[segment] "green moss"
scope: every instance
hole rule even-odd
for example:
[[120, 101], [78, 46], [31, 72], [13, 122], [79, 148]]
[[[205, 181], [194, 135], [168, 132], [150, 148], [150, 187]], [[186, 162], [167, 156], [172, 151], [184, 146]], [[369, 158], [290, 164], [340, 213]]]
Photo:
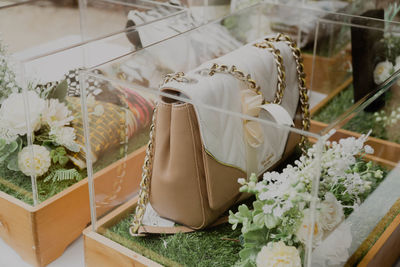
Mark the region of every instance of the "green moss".
[[353, 85], [351, 85], [342, 91], [335, 97], [330, 101], [313, 116], [313, 119], [318, 121], [323, 122], [328, 124], [332, 122], [336, 119], [352, 106], [354, 103], [353, 98], [354, 100], [353, 91]]
[[[30, 177], [24, 175], [20, 172], [11, 171], [6, 167], [6, 163], [2, 163], [0, 166], [0, 190], [28, 204], [33, 205], [31, 180]], [[77, 181], [44, 182], [43, 179], [38, 179], [37, 182], [39, 202], [41, 202], [57, 194], [76, 183]], [[110, 165], [110, 164], [123, 157], [123, 154], [120, 153], [120, 147], [118, 146], [107, 151], [94, 165], [94, 171], [96, 172]], [[148, 140], [148, 131], [145, 130], [129, 140], [128, 147], [128, 153], [132, 152], [146, 144]], [[87, 176], [86, 170], [82, 170], [82, 178]]]
[[[376, 122], [373, 112], [369, 112], [361, 111], [357, 115], [342, 126], [343, 129], [359, 133], [368, 133], [371, 129], [371, 136], [375, 137], [380, 139], [387, 140], [394, 142], [400, 142], [399, 138], [389, 138], [388, 136], [387, 129], [381, 124], [383, 123]], [[316, 113], [313, 117], [313, 119], [327, 124], [331, 123], [346, 111], [353, 105], [353, 86], [351, 85], [341, 92]], [[391, 94], [385, 95], [387, 101], [390, 98]]]
[[[105, 229], [99, 231], [108, 238], [154, 261], [166, 266], [233, 266], [239, 259], [239, 251], [243, 248], [239, 240], [241, 240], [241, 233], [239, 229], [232, 230], [230, 224], [225, 224], [208, 230], [204, 230], [191, 233], [180, 233], [173, 235], [149, 235], [145, 237], [132, 237], [129, 233], [129, 228], [133, 218], [133, 210], [132, 213]], [[370, 170], [382, 170], [384, 173], [384, 178], [387, 174], [387, 170], [374, 163]], [[361, 172], [365, 170], [367, 164], [361, 159], [359, 159], [360, 167]], [[247, 206], [251, 206], [254, 197], [246, 201]], [[378, 186], [378, 183], [373, 183], [371, 192]], [[289, 158], [284, 164], [290, 163], [295, 158]], [[368, 196], [366, 195], [362, 197], [363, 200]], [[237, 207], [230, 209], [236, 211]]]
[[104, 235], [112, 240], [141, 254], [161, 264], [168, 266], [222, 266], [232, 266], [239, 258], [238, 254], [242, 247], [239, 241], [240, 229], [232, 230], [230, 224], [226, 224], [207, 230], [198, 231], [191, 233], [180, 233], [173, 235], [158, 235], [142, 237], [132, 237], [129, 233], [129, 227], [134, 215], [129, 215], [113, 226], [105, 231]]

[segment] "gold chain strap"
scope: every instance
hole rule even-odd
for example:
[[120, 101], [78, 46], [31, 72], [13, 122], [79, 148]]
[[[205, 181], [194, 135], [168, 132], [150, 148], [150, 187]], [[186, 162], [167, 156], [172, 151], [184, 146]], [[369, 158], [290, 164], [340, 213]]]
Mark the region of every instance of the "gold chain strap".
[[262, 48], [268, 50], [274, 57], [275, 62], [277, 66], [278, 74], [278, 88], [275, 94], [275, 98], [273, 102], [275, 104], [281, 104], [285, 88], [286, 88], [285, 77], [286, 76], [285, 72], [285, 68], [283, 63], [283, 59], [280, 53], [280, 50], [275, 48], [271, 41], [267, 40], [266, 41], [262, 43], [258, 43], [254, 44], [255, 47]]
[[[272, 53], [278, 68], [278, 87], [273, 104], [280, 104], [283, 97], [285, 86], [285, 70], [282, 57], [279, 50], [272, 45], [271, 41], [286, 41], [291, 48], [296, 61], [299, 82], [300, 98], [302, 106], [303, 122], [303, 129], [307, 130], [309, 126], [309, 110], [307, 90], [305, 86], [305, 78], [302, 61], [301, 52], [288, 36], [278, 34], [277, 38], [266, 39], [264, 43], [256, 44], [254, 46], [266, 49]], [[155, 132], [155, 125], [156, 107], [153, 113], [152, 123], [150, 129], [150, 139], [146, 151], [145, 161], [143, 166], [142, 179], [140, 185], [140, 189], [137, 206], [133, 220], [129, 229], [130, 234], [133, 236], [138, 236], [137, 232], [141, 224], [149, 198], [151, 173], [152, 169], [153, 147]], [[209, 70], [208, 75], [212, 76], [216, 73], [224, 73], [229, 74], [238, 79], [246, 83], [250, 89], [261, 95], [260, 88], [252, 78], [250, 74], [246, 75], [235, 66], [231, 66], [231, 69], [224, 65], [213, 64]], [[164, 79], [163, 84], [167, 83], [173, 80], [180, 82], [190, 82], [183, 72], [178, 72], [171, 74], [167, 74]], [[305, 137], [302, 136], [301, 146], [305, 145]], [[301, 148], [305, 151], [304, 147]]]
[[[300, 50], [297, 46], [295, 42], [287, 35], [280, 33], [279, 32], [275, 38], [266, 38], [265, 41], [268, 42], [273, 41], [277, 42], [280, 41], [284, 42], [291, 48], [293, 56], [296, 62], [296, 67], [298, 80], [298, 84], [300, 99], [302, 115], [302, 131], [308, 131], [310, 126], [310, 117], [309, 102], [308, 91], [306, 87], [306, 82], [305, 80], [306, 76], [304, 70], [303, 58]], [[302, 135], [300, 143], [300, 147], [303, 153], [306, 154], [307, 140], [307, 136]]]
[[[300, 99], [302, 115], [302, 130], [308, 131], [310, 124], [309, 100], [308, 96], [308, 92], [306, 86], [304, 68], [303, 61], [300, 49], [296, 45], [289, 36], [279, 33], [278, 33], [276, 37], [270, 38], [265, 38], [264, 42], [255, 44], [254, 46], [265, 49], [270, 50], [271, 41], [276, 42], [280, 41], [284, 42], [291, 48], [293, 56], [296, 62], [296, 68], [298, 79], [298, 84]], [[303, 153], [306, 153], [306, 148], [307, 140], [306, 136], [302, 135], [300, 143], [300, 147]]]
[[153, 148], [155, 133], [155, 119], [157, 110], [157, 106], [155, 103], [155, 107], [153, 111], [152, 122], [150, 127], [149, 140], [148, 144], [147, 144], [145, 157], [144, 164], [142, 170], [142, 179], [141, 179], [139, 195], [134, 217], [130, 227], [129, 232], [131, 236], [138, 236], [137, 232], [142, 222], [143, 217], [146, 209], [146, 206], [149, 200], [150, 181], [151, 177], [152, 170], [153, 156]]

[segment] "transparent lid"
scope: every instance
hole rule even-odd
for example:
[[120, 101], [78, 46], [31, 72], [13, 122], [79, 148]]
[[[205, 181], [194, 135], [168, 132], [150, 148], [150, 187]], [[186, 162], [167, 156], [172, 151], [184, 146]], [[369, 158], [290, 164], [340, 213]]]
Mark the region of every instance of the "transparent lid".
[[[394, 20], [388, 21], [372, 18], [334, 14], [319, 16], [311, 30], [305, 31], [306, 27], [301, 28], [301, 33], [307, 41], [303, 43], [304, 63], [308, 77], [308, 85], [311, 90], [312, 107], [311, 111], [313, 120], [327, 124], [331, 123], [355, 103], [371, 92], [375, 91], [386, 79], [398, 69], [396, 62], [398, 55], [400, 24]], [[381, 13], [383, 19], [383, 9]]]
[[[30, 205], [45, 205], [52, 197], [78, 183], [84, 184], [87, 176], [85, 159], [75, 160], [75, 154], [84, 149], [85, 143], [83, 132], [82, 110], [80, 98], [79, 70], [85, 67], [92, 67], [132, 52], [137, 49], [129, 40], [127, 34], [133, 30], [126, 31], [96, 40], [24, 60], [14, 65], [7, 56], [1, 58], [0, 128], [1, 162], [0, 187], [1, 191]], [[152, 27], [150, 22], [144, 25], [134, 26], [135, 31], [142, 32], [141, 28]], [[160, 20], [153, 23], [156, 28]]]
[[[120, 32], [126, 28], [147, 23], [180, 14], [184, 12], [182, 7], [169, 5], [165, 3], [142, 0], [133, 1], [95, 0], [80, 1], [82, 5], [78, 7], [78, 1], [33, 0], [31, 1], [21, 1], [16, 4], [11, 4], [0, 7], [0, 31], [2, 44], [7, 46], [7, 51], [19, 61], [57, 51], [80, 43]], [[141, 19], [137, 19], [136, 15], [141, 16]]]
[[[276, 36], [277, 32], [289, 33], [300, 45], [308, 36], [281, 26], [290, 21], [301, 21], [315, 14], [330, 15], [316, 21], [344, 27], [354, 24], [360, 28], [375, 29], [364, 24], [371, 20], [363, 19], [358, 23], [352, 21], [353, 17], [282, 5], [262, 3], [239, 11], [225, 17], [93, 68], [82, 73], [86, 92], [82, 94], [84, 106], [87, 161], [93, 230], [163, 265], [193, 263], [203, 259], [204, 251], [210, 252], [211, 264], [217, 264], [217, 258], [231, 265], [239, 261], [253, 263], [275, 249], [284, 249], [293, 254], [291, 260], [312, 267], [317, 243], [324, 241], [327, 234], [344, 220], [350, 208], [345, 206], [329, 227], [319, 225], [321, 204], [337, 204], [336, 196], [327, 194], [326, 171], [326, 160], [332, 151], [323, 144], [330, 138], [322, 128], [315, 134], [303, 130], [301, 122], [291, 127], [285, 124], [282, 112], [278, 117], [248, 107], [257, 102], [257, 96], [251, 100], [246, 97], [246, 82], [237, 88], [238, 78], [251, 74], [251, 80], [260, 85], [263, 96], [267, 101], [273, 101], [277, 86], [278, 67], [271, 52], [254, 43], [262, 42], [266, 36]], [[153, 208], [162, 218], [145, 215], [144, 225], [166, 223], [163, 218], [171, 219], [185, 225], [189, 225], [185, 218], [196, 218], [200, 214], [195, 206], [201, 194], [194, 185], [199, 185], [207, 195], [204, 199], [205, 207], [221, 209], [210, 217], [214, 220], [224, 211], [231, 209], [230, 222], [238, 228], [231, 232], [232, 225], [226, 224], [213, 229], [182, 235], [155, 237], [134, 237], [130, 235], [136, 212], [139, 198], [145, 205], [147, 195]], [[360, 145], [361, 140], [345, 139], [344, 144], [358, 144], [354, 151], [347, 151], [347, 146], [340, 146], [337, 161], [347, 174], [343, 187], [354, 181], [351, 179], [365, 174], [356, 170], [357, 163], [364, 160], [363, 151], [370, 152], [370, 148]], [[299, 98], [290, 96], [291, 84], [297, 84], [295, 66], [287, 62], [295, 59], [284, 41], [275, 45], [280, 49], [287, 81], [282, 103], [287, 111], [294, 111], [287, 101], [293, 100], [295, 105]], [[241, 177], [242, 189], [258, 196], [240, 208], [233, 198], [223, 198], [237, 192], [241, 185], [235, 182]], [[299, 143], [300, 135], [306, 136], [311, 147], [303, 157], [298, 147], [293, 153], [286, 153], [291, 146]], [[194, 244], [198, 248], [200, 235], [202, 239], [217, 237], [218, 241], [209, 242], [210, 246], [197, 249], [201, 255], [192, 252]], [[100, 95], [93, 95], [89, 85], [94, 82], [104, 88]], [[188, 263], [181, 257], [182, 246], [191, 251]], [[258, 242], [244, 249], [236, 243], [236, 251], [230, 244], [241, 241], [245, 243]], [[218, 242], [218, 247], [227, 248], [226, 257], [221, 258], [214, 242]], [[383, 175], [384, 170], [367, 170], [374, 177]], [[358, 185], [368, 193], [369, 179]], [[232, 64], [244, 74], [232, 74]], [[226, 189], [226, 194], [218, 194], [221, 183]], [[180, 211], [193, 207], [188, 217]], [[338, 175], [333, 167], [327, 171], [332, 176]], [[257, 48], [258, 56], [245, 52]], [[256, 175], [262, 176], [263, 180], [256, 186]], [[222, 175], [217, 175], [219, 167], [226, 168]], [[271, 65], [262, 68], [253, 61]], [[301, 118], [301, 111], [297, 110], [295, 120]], [[147, 150], [148, 140], [152, 140], [151, 150]], [[107, 162], [108, 156], [118, 161]], [[202, 177], [197, 184], [193, 177]], [[311, 89], [311, 104], [315, 94]], [[178, 256], [174, 245], [179, 244]], [[105, 119], [104, 114], [115, 114]], [[365, 169], [370, 165], [364, 162]]]
[[[87, 115], [85, 127], [88, 171], [92, 206], [93, 229], [114, 241], [122, 242], [127, 247], [161, 264], [169, 264], [171, 259], [156, 256], [162, 247], [162, 239], [151, 238], [152, 242], [159, 243], [158, 250], [151, 246], [146, 246], [146, 238], [139, 240], [129, 234], [138, 199], [150, 197], [151, 206], [162, 218], [145, 215], [142, 222], [152, 226], [160, 221], [163, 226], [170, 227], [174, 225], [172, 221], [165, 222], [163, 218], [177, 220], [183, 224], [200, 221], [199, 201], [203, 201], [210, 216], [205, 219], [211, 223], [232, 206], [232, 211], [237, 212], [240, 184], [252, 183], [255, 187], [255, 177], [262, 176], [264, 171], [282, 169], [302, 156], [298, 146], [302, 135], [316, 143], [321, 136], [302, 130], [300, 110], [296, 108], [299, 98], [297, 86], [285, 89], [282, 105], [286, 107], [291, 100], [296, 99], [296, 105], [286, 109], [295, 116], [296, 124], [292, 127], [278, 123], [263, 109], [256, 118], [250, 114], [258, 111], [249, 109], [247, 115], [240, 112], [248, 104], [249, 98], [240, 98], [242, 93], [249, 93], [249, 97], [255, 96], [243, 87], [228, 86], [239, 84], [235, 76], [217, 71], [213, 76], [209, 76], [211, 59], [201, 70], [203, 75], [189, 70], [183, 75], [176, 76], [161, 88], [165, 89], [160, 91], [145, 84], [139, 79], [132, 82], [123, 81], [92, 73], [86, 73], [86, 79], [101, 83], [103, 88], [114, 89], [116, 94], [122, 95], [126, 101], [116, 102], [109, 97], [88, 95], [86, 99]], [[311, 199], [313, 180], [317, 185], [319, 172], [310, 172], [305, 182], [310, 192], [299, 195], [298, 204], [307, 214], [306, 227], [311, 221], [314, 204]], [[309, 236], [305, 233], [302, 240], [292, 244], [298, 249], [299, 261], [306, 261]], [[267, 82], [256, 71], [238, 59], [237, 65], [246, 75], [249, 70], [254, 81]], [[195, 97], [176, 93], [187, 88], [188, 95], [192, 86], [198, 91], [206, 91], [213, 96]], [[158, 46], [152, 46], [132, 55], [128, 60], [150, 55]], [[267, 174], [259, 187], [273, 182]], [[191, 253], [192, 261], [200, 259], [199, 251]], [[292, 78], [296, 71], [286, 71], [286, 79]], [[280, 178], [280, 183], [290, 171], [289, 167]], [[235, 238], [239, 238], [241, 226], [239, 222]], [[247, 201], [248, 209], [253, 210], [252, 200]], [[315, 145], [315, 157], [319, 158], [319, 148]], [[221, 226], [226, 231], [233, 226], [225, 224]], [[209, 238], [216, 233], [203, 231]], [[194, 245], [194, 240], [184, 245], [189, 247]], [[266, 244], [278, 239], [262, 240]], [[151, 139], [153, 150], [149, 150], [148, 144]], [[275, 220], [267, 214], [264, 220]], [[318, 169], [318, 160], [311, 167]], [[214, 258], [218, 256], [215, 251], [209, 257]], [[189, 262], [173, 260], [182, 265]], [[300, 223], [302, 218], [299, 214], [295, 216]], [[152, 175], [143, 179], [146, 172]], [[146, 206], [146, 211], [151, 213], [151, 208]], [[279, 226], [275, 226], [273, 231], [279, 231]], [[299, 181], [291, 181], [292, 187]], [[225, 232], [216, 234], [222, 238]], [[138, 196], [140, 186], [143, 192]], [[179, 213], [186, 209], [186, 215]], [[303, 185], [299, 185], [299, 190], [303, 190]], [[235, 253], [234, 261], [239, 260]], [[198, 87], [205, 84], [210, 87]], [[153, 114], [154, 106], [158, 110]], [[137, 248], [137, 244], [146, 251]], [[250, 179], [252, 173], [257, 175]]]
[[[316, 210], [317, 223], [326, 228], [323, 234], [324, 236], [313, 252], [312, 261], [312, 266], [324, 266], [377, 264], [381, 264], [376, 256], [381, 250], [381, 246], [391, 235], [398, 223], [399, 207], [400, 194], [399, 189], [399, 138], [400, 111], [398, 95], [400, 71], [397, 71], [374, 91], [355, 104], [345, 113], [323, 131], [325, 132], [337, 130], [329, 139], [333, 148], [342, 147], [343, 152], [328, 154], [323, 159], [321, 164], [322, 172], [330, 166], [336, 169], [334, 175], [327, 174], [321, 176], [318, 196], [323, 200]], [[343, 173], [343, 166], [338, 165], [337, 158], [346, 156], [344, 152], [353, 153], [360, 150], [363, 144], [362, 157], [355, 160], [348, 160], [351, 170]], [[395, 255], [385, 258], [389, 265], [395, 263], [397, 259]], [[347, 100], [341, 96], [335, 103]], [[331, 209], [331, 214], [329, 218], [324, 214]], [[338, 141], [346, 137], [348, 141]], [[342, 183], [345, 179], [349, 183]], [[339, 202], [335, 201], [333, 194]]]
[[[215, 212], [208, 220], [214, 220], [236, 202], [241, 185], [237, 181], [239, 177], [243, 183], [254, 173], [261, 176], [265, 170], [274, 171], [280, 163], [280, 170], [300, 158], [301, 152], [298, 146], [302, 136], [317, 144], [320, 137], [303, 129], [300, 96], [306, 102], [306, 97], [299, 94], [295, 55], [288, 41], [273, 42], [271, 47], [262, 40], [267, 37], [275, 38], [278, 32], [265, 25], [270, 25], [268, 19], [275, 19], [284, 13], [276, 13], [276, 5], [261, 4], [254, 7], [242, 10], [229, 16], [186, 32], [85, 71], [82, 76], [86, 91], [83, 95], [86, 148], [86, 158], [91, 198], [92, 221], [94, 229], [112, 239], [121, 238], [123, 245], [138, 239], [129, 236], [129, 226], [132, 221], [140, 187], [150, 186], [150, 200], [157, 213], [164, 210], [159, 204], [172, 205], [178, 213], [181, 206], [187, 204], [195, 209], [199, 194], [193, 176], [197, 171], [202, 187], [209, 188], [206, 205]], [[315, 204], [310, 196], [314, 191], [312, 181], [319, 181], [319, 172], [310, 172], [307, 177], [307, 193], [298, 197], [302, 211], [307, 209], [305, 225], [311, 223]], [[298, 249], [299, 260], [306, 261], [311, 231], [307, 231], [300, 242], [291, 243]], [[278, 76], [286, 83], [281, 105], [266, 104], [262, 112], [259, 107], [263, 99], [271, 103], [277, 98]], [[144, 160], [150, 163], [144, 169], [153, 174], [147, 182], [142, 180]], [[189, 177], [179, 184], [166, 182], [168, 174], [172, 180], [184, 177]], [[154, 155], [145, 149], [151, 136], [154, 149]], [[261, 96], [250, 89], [253, 80], [260, 88]], [[319, 158], [320, 149], [315, 145], [313, 157]], [[218, 193], [222, 184], [225, 189], [225, 197]], [[312, 166], [318, 169], [319, 161], [315, 160]], [[298, 214], [297, 221], [302, 222], [303, 214]], [[101, 93], [94, 95], [96, 88], [102, 88]], [[255, 15], [264, 22], [256, 24]], [[154, 200], [165, 192], [164, 199]], [[275, 239], [265, 240], [265, 246], [270, 241], [279, 242]], [[279, 73], [285, 67], [285, 78]], [[271, 182], [266, 174], [265, 185]], [[289, 175], [290, 166], [282, 176]], [[166, 212], [161, 215], [167, 218], [170, 213]], [[157, 110], [155, 117], [152, 112], [156, 106]], [[205, 179], [205, 172], [209, 173], [209, 178]], [[253, 209], [251, 201], [248, 208]], [[198, 217], [196, 212], [191, 218]]]

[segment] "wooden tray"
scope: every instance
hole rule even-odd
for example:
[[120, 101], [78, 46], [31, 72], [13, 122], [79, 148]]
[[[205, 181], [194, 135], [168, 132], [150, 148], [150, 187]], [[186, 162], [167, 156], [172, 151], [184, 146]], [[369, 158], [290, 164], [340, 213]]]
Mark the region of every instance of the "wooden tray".
[[[76, 239], [90, 222], [90, 212], [88, 186], [88, 179], [86, 178], [47, 200], [34, 207], [27, 204], [3, 192], [0, 192], [0, 237], [10, 246], [27, 262], [35, 266], [45, 266], [63, 254], [66, 247]], [[121, 159], [95, 174], [95, 182], [96, 192], [110, 192], [118, 178], [119, 166], [124, 162]], [[139, 186], [140, 180], [140, 175], [126, 178], [122, 183], [122, 189], [114, 196], [119, 201], [123, 201], [132, 197], [132, 193], [136, 191]], [[145, 146], [128, 155], [126, 169], [127, 173], [141, 173], [141, 168], [144, 161]], [[97, 209], [98, 215], [103, 214], [114, 206], [104, 206]]]
[[[373, 137], [369, 137], [365, 144], [367, 144], [374, 148], [374, 155], [366, 155], [366, 159], [372, 160], [382, 165], [390, 168], [394, 168], [400, 160], [400, 144], [380, 139]], [[342, 129], [338, 129], [332, 138], [331, 137], [332, 141], [337, 141], [342, 138], [353, 137], [358, 138], [362, 134]], [[320, 122], [313, 120], [311, 120], [310, 132], [319, 133], [328, 126], [328, 124]]]
[[[97, 228], [97, 232], [93, 231], [91, 226], [85, 229], [83, 233], [84, 237], [85, 261], [87, 267], [110, 267], [139, 266], [155, 266], [160, 267], [161, 265], [113, 241], [102, 235], [106, 229], [120, 221], [120, 220], [133, 212], [136, 206], [137, 200], [137, 196], [119, 207], [98, 221]], [[398, 215], [386, 229], [359, 264], [356, 266], [363, 267], [391, 267], [394, 262], [400, 257], [400, 225], [400, 215]]]

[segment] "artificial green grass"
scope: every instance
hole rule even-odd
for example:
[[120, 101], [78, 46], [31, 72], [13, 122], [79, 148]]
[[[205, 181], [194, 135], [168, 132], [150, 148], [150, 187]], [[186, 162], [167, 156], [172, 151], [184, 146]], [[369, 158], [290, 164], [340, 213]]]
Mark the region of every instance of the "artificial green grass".
[[[239, 259], [239, 252], [242, 248], [240, 227], [234, 230], [230, 224], [224, 224], [211, 229], [198, 231], [191, 233], [180, 233], [173, 235], [149, 235], [145, 237], [132, 237], [129, 233], [129, 228], [134, 216], [134, 210], [113, 225], [106, 228], [100, 228], [99, 232], [106, 237], [148, 258], [165, 266], [194, 266], [198, 267], [221, 266], [233, 266]], [[276, 171], [280, 171], [283, 167], [297, 159], [300, 151], [296, 151], [294, 154], [277, 167]], [[375, 163], [372, 167], [373, 170], [382, 170], [385, 178], [387, 174], [387, 170]], [[250, 207], [255, 198], [249, 198], [245, 204]], [[371, 185], [372, 189], [370, 193], [378, 187], [379, 183], [375, 183]], [[359, 168], [362, 172], [366, 167], [366, 163]], [[238, 206], [230, 209], [235, 212]], [[363, 201], [368, 195], [362, 196]], [[359, 161], [365, 162], [361, 158]], [[383, 177], [379, 182], [383, 181]]]
[[[357, 115], [342, 126], [343, 129], [363, 134], [367, 133], [371, 130], [370, 136], [375, 137], [381, 139], [399, 143], [400, 140], [397, 138], [389, 138], [387, 130], [381, 123], [376, 122], [374, 117], [373, 112], [369, 112], [361, 111]], [[314, 120], [326, 123], [328, 124], [331, 123], [341, 115], [347, 110], [354, 104], [353, 97], [353, 85], [351, 85], [341, 92], [316, 113], [313, 117]], [[390, 98], [390, 95], [386, 96]]]
[[341, 115], [347, 110], [354, 104], [354, 93], [353, 86], [352, 84], [342, 91], [330, 101], [313, 116], [313, 119], [317, 121], [323, 122], [328, 124], [331, 123]]
[[152, 235], [144, 237], [132, 237], [129, 233], [129, 227], [133, 217], [132, 213], [110, 228], [105, 230], [104, 236], [126, 247], [165, 266], [191, 266], [202, 267], [217, 266], [221, 267], [228, 266], [233, 266], [239, 258], [238, 254], [242, 247], [239, 241], [239, 237], [241, 233], [240, 228], [232, 231], [232, 225], [228, 224], [224, 224], [211, 229], [198, 231], [190, 233], [180, 233], [172, 235]]
[[[28, 204], [33, 204], [31, 180], [30, 177], [26, 176], [20, 172], [11, 171], [6, 167], [7, 163], [2, 163], [0, 166], [0, 190]], [[38, 197], [39, 201], [42, 202], [51, 197], [57, 194], [79, 181], [72, 180], [52, 182], [44, 182], [44, 179], [37, 179]], [[96, 172], [110, 165], [110, 164], [123, 157], [120, 152], [120, 146], [107, 150], [102, 157], [100, 157], [93, 167], [94, 172]], [[146, 144], [148, 140], [148, 130], [139, 133], [128, 141], [128, 153], [132, 152]], [[87, 177], [86, 169], [81, 172], [82, 177]]]

